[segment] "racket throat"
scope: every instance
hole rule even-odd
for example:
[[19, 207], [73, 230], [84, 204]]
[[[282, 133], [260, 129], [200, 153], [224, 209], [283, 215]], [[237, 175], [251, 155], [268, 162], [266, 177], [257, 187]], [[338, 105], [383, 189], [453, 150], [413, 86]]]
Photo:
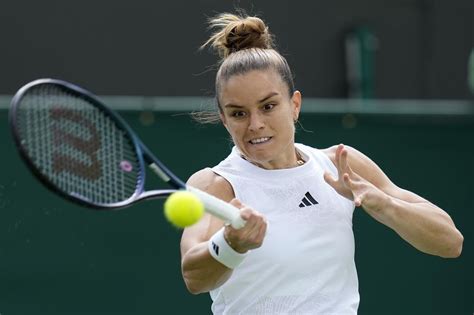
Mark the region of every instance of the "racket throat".
[[154, 163], [150, 163], [149, 166], [154, 172], [156, 174], [164, 181], [168, 183], [169, 181], [170, 183], [171, 178], [164, 172]]

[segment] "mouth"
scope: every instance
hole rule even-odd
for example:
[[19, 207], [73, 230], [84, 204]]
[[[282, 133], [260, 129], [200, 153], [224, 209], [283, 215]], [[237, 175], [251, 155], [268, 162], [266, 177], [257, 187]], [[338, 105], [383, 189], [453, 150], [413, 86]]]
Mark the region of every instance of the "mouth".
[[259, 138], [252, 139], [249, 141], [248, 142], [253, 145], [257, 145], [266, 143], [272, 139], [272, 137], [261, 137]]

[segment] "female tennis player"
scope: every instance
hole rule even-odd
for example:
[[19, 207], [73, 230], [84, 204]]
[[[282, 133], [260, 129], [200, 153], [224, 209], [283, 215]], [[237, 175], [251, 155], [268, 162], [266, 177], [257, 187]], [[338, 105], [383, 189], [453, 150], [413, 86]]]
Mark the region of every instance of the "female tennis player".
[[392, 229], [413, 246], [422, 252], [443, 257], [457, 257], [461, 254], [463, 238], [448, 214], [437, 206], [415, 194], [396, 186], [371, 159], [355, 149], [341, 144], [325, 149], [319, 149], [295, 142], [295, 126], [302, 104], [302, 94], [295, 89], [291, 72], [286, 60], [273, 48], [272, 37], [263, 21], [256, 17], [221, 14], [209, 23], [216, 31], [206, 44], [215, 48], [221, 57], [215, 83], [218, 117], [229, 133], [235, 145], [228, 157], [215, 167], [203, 169], [191, 176], [188, 183], [240, 208], [242, 218], [247, 221], [244, 228], [237, 230], [208, 214], [197, 224], [184, 230], [181, 243], [183, 277], [189, 291], [194, 294], [209, 292], [213, 301], [212, 310], [214, 314], [356, 314], [359, 303], [358, 280], [354, 258], [354, 238], [352, 228], [352, 217], [355, 206], [361, 207], [376, 220]]

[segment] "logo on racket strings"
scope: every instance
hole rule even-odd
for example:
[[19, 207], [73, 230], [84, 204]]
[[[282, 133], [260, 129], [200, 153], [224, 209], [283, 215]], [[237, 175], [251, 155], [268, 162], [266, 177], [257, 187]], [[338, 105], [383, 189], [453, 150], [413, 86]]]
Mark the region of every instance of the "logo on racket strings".
[[[53, 137], [53, 141], [56, 147], [52, 157], [52, 162], [53, 170], [59, 173], [65, 171], [89, 180], [98, 180], [102, 175], [101, 164], [97, 157], [97, 153], [101, 146], [99, 134], [93, 123], [76, 110], [55, 107], [50, 110], [50, 117], [55, 123], [51, 125], [51, 130]], [[74, 126], [69, 130], [74, 130], [74, 133], [66, 131], [59, 126], [66, 126], [69, 124]], [[87, 156], [90, 162], [89, 164], [79, 160], [79, 155]], [[73, 150], [64, 150], [64, 146], [75, 149]], [[84, 135], [88, 135], [88, 139], [84, 139]], [[78, 155], [77, 151], [81, 152]]]

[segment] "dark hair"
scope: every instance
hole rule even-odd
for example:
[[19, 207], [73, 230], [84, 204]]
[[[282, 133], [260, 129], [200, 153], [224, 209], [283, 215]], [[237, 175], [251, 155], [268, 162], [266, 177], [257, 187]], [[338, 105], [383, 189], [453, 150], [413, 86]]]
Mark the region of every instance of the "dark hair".
[[[273, 69], [279, 74], [288, 87], [288, 91], [290, 98], [295, 90], [292, 74], [286, 59], [274, 49], [273, 42], [273, 38], [264, 22], [260, 18], [255, 17], [223, 13], [209, 20], [209, 28], [216, 30], [210, 38], [200, 47], [203, 48], [209, 45], [218, 53], [221, 58], [215, 81], [215, 98], [219, 112], [222, 110], [220, 106], [219, 99], [222, 84], [229, 80], [232, 76], [246, 73], [253, 70], [260, 70]], [[212, 123], [220, 121], [218, 113], [205, 112], [193, 113], [196, 119], [204, 123]]]

